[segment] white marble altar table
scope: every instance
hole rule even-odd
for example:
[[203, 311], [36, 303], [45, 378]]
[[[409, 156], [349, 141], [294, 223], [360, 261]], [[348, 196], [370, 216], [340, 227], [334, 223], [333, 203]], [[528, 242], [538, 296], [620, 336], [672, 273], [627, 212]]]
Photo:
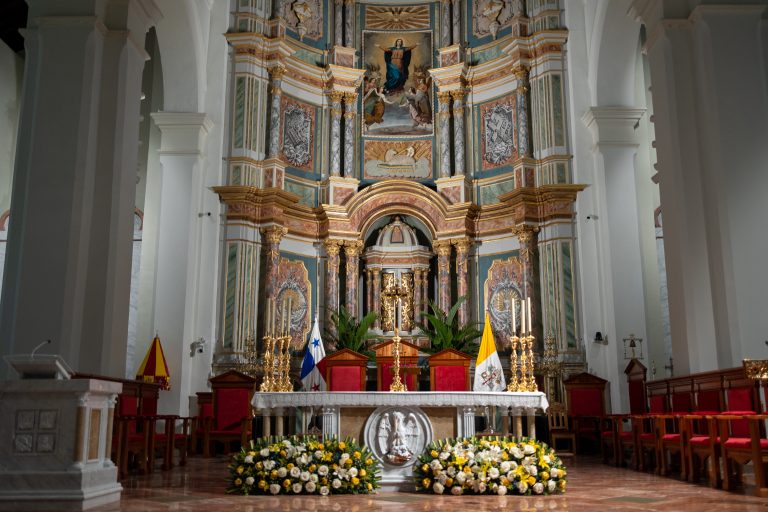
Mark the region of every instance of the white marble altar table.
[[269, 417], [276, 416], [275, 427], [276, 435], [284, 435], [283, 415], [292, 408], [313, 407], [319, 408], [322, 415], [322, 430], [325, 436], [340, 436], [340, 408], [414, 407], [443, 407], [456, 409], [456, 429], [457, 437], [470, 437], [475, 435], [475, 416], [483, 414], [484, 406], [496, 406], [509, 414], [503, 415], [504, 421], [501, 434], [510, 434], [509, 415], [514, 419], [514, 434], [519, 438], [522, 434], [522, 417], [527, 416], [528, 436], [535, 439], [535, 411], [547, 411], [548, 403], [545, 393], [539, 392], [282, 392], [266, 393], [258, 392], [253, 395], [252, 405], [264, 418], [264, 436], [271, 435]]

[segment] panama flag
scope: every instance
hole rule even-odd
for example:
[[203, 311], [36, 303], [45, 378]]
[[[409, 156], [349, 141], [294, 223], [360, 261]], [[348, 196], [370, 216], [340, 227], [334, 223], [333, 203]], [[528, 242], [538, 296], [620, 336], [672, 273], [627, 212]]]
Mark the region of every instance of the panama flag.
[[485, 323], [481, 343], [475, 366], [475, 370], [473, 388], [474, 391], [504, 391], [506, 385], [501, 363], [495, 344], [490, 323], [490, 317], [486, 312]]
[[302, 386], [304, 391], [326, 391], [325, 372], [325, 350], [320, 335], [318, 320], [316, 315], [313, 327], [302, 364], [301, 373]]

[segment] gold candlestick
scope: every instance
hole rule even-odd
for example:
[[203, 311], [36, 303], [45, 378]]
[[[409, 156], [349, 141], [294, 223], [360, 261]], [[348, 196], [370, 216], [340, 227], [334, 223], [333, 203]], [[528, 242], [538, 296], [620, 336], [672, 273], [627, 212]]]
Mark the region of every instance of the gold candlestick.
[[518, 358], [517, 354], [518, 344], [520, 340], [515, 334], [510, 338], [511, 346], [510, 363], [511, 377], [510, 382], [507, 387], [507, 391], [512, 392], [520, 391], [519, 390], [520, 385], [518, 377]]
[[262, 382], [260, 386], [260, 391], [265, 392], [272, 391], [273, 386], [274, 358], [274, 350], [275, 340], [270, 334], [264, 335], [264, 363], [263, 367], [264, 373]]
[[534, 356], [533, 349], [534, 335], [527, 336], [528, 363], [528, 367], [527, 371], [528, 375], [526, 391], [533, 392], [539, 391], [538, 390], [534, 374]]

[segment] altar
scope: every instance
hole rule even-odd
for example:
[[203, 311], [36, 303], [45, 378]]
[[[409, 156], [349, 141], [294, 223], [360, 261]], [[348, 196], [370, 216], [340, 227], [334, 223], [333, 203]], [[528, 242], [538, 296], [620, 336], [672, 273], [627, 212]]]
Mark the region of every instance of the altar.
[[[527, 437], [536, 438], [535, 417], [537, 411], [546, 411], [549, 402], [543, 392], [297, 392], [254, 393], [252, 404], [255, 411], [263, 417], [263, 436], [287, 434], [285, 416], [293, 409], [297, 408], [320, 416], [322, 420], [322, 435], [326, 437], [355, 438], [370, 448], [382, 465], [382, 487], [391, 490], [409, 490], [412, 485], [412, 467], [425, 446], [433, 440], [456, 437], [471, 437], [475, 435], [475, 415], [483, 415], [486, 405], [502, 412], [502, 423], [497, 435], [513, 435], [520, 438], [523, 434], [523, 418], [526, 417]], [[270, 428], [274, 416], [275, 432]]]

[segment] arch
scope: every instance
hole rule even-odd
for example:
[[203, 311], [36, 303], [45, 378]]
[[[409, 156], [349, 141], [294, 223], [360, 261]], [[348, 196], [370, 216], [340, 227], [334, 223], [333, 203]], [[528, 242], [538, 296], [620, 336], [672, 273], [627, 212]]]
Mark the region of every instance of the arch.
[[596, 68], [590, 70], [590, 76], [593, 87], [593, 106], [629, 106], [637, 104], [635, 86], [637, 60], [639, 56], [640, 30], [641, 25], [627, 14], [630, 4], [630, 0], [609, 0], [600, 6], [601, 14], [594, 26], [593, 39], [594, 51], [592, 60]]
[[411, 216], [417, 219], [426, 226], [432, 238], [437, 239], [440, 232], [448, 228], [451, 223], [448, 217], [449, 204], [440, 194], [419, 183], [402, 180], [389, 180], [374, 184], [354, 196], [347, 205], [348, 218], [352, 229], [360, 233], [367, 233], [370, 227], [383, 216], [398, 213]]
[[0, 231], [7, 231], [8, 227], [10, 214], [10, 210], [5, 210], [0, 217]]

